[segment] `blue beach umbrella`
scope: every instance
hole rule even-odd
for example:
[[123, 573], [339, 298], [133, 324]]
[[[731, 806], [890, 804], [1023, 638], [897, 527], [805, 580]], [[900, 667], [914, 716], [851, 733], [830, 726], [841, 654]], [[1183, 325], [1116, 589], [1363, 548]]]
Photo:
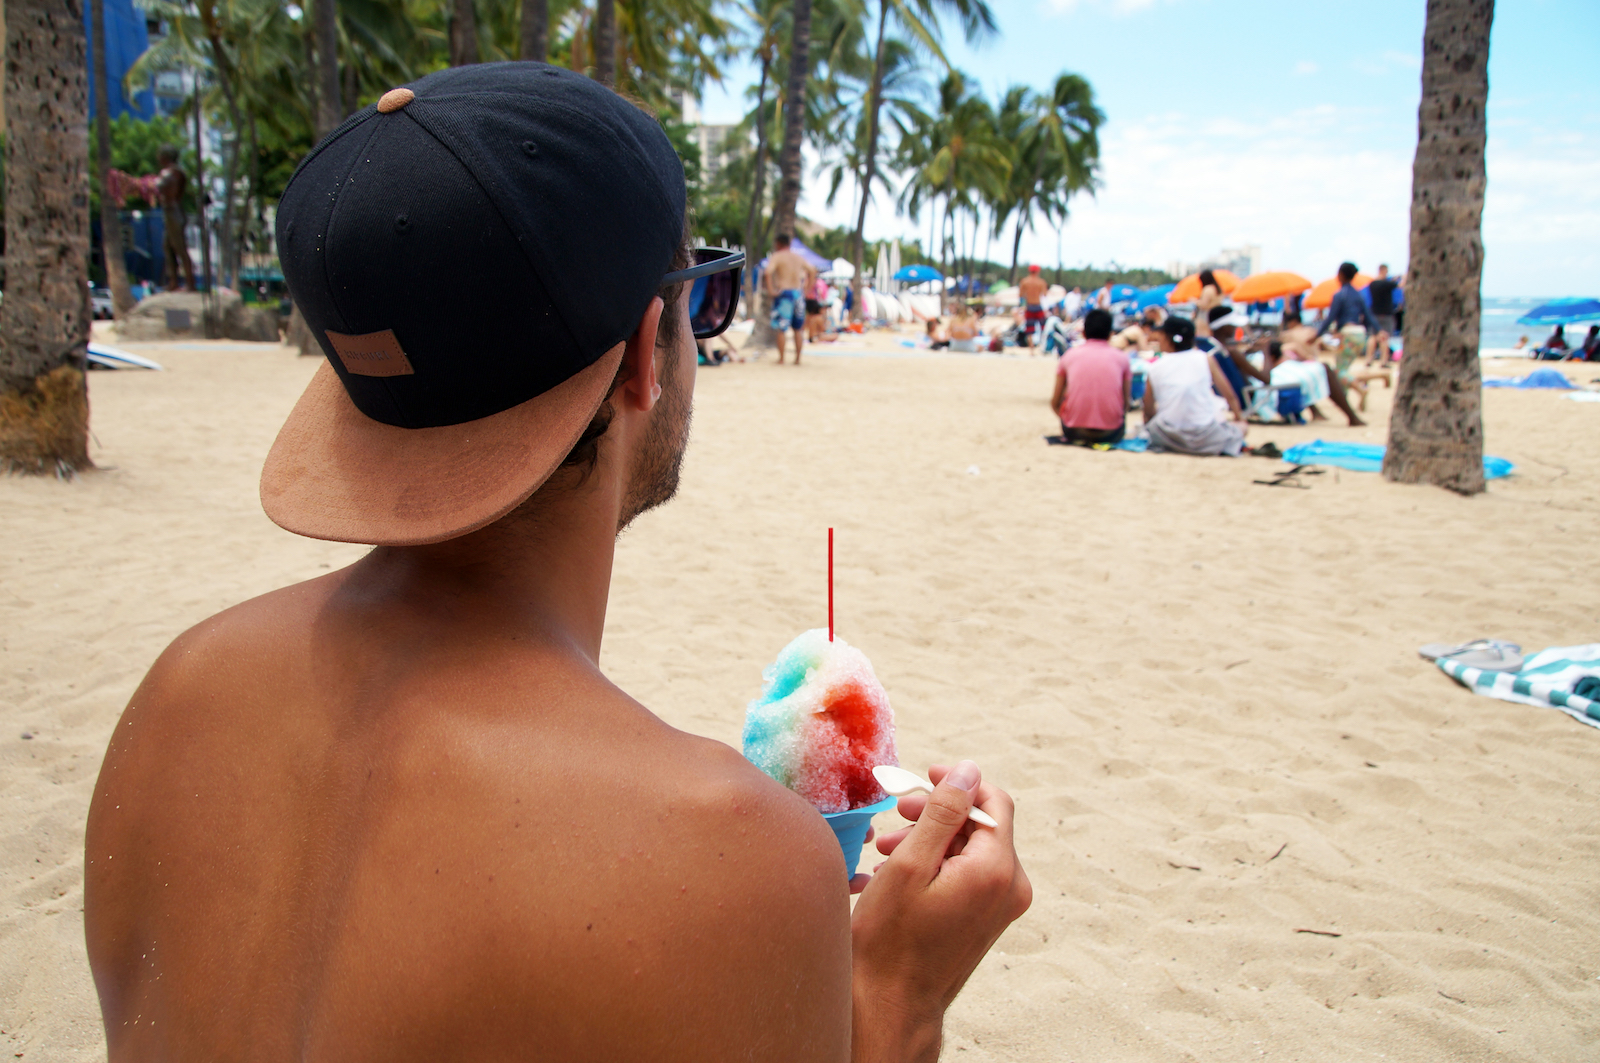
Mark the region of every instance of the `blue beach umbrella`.
[[1135, 300], [1139, 295], [1139, 290], [1133, 286], [1125, 284], [1112, 285], [1110, 292], [1110, 298], [1113, 303], [1120, 303]]
[[921, 283], [932, 281], [942, 280], [943, 276], [939, 271], [928, 265], [922, 264], [905, 265], [892, 276], [894, 280], [905, 283]]
[[1175, 284], [1167, 284], [1146, 289], [1138, 294], [1136, 302], [1137, 309], [1141, 310], [1154, 305], [1165, 306], [1168, 294], [1175, 288]]
[[1600, 320], [1600, 301], [1592, 298], [1564, 298], [1550, 301], [1533, 309], [1518, 319], [1517, 324], [1535, 326], [1550, 326]]

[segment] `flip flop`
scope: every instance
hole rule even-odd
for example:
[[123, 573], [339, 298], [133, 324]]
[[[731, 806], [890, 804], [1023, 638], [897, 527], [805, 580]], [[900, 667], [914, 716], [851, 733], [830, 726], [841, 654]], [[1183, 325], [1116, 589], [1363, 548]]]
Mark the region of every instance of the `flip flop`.
[[1478, 639], [1458, 645], [1439, 643], [1425, 645], [1419, 648], [1419, 655], [1428, 660], [1446, 659], [1455, 661], [1465, 666], [1488, 671], [1517, 671], [1522, 667], [1523, 659], [1520, 645], [1502, 640]]

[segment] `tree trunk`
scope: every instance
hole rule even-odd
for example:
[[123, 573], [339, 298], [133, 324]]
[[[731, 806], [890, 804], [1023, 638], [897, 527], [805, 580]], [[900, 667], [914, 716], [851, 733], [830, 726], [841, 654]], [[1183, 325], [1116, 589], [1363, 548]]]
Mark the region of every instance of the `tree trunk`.
[[880, 0], [880, 14], [869, 100], [868, 135], [865, 147], [864, 171], [857, 223], [852, 243], [852, 263], [855, 269], [853, 282], [854, 296], [853, 320], [863, 320], [860, 308], [864, 279], [862, 273], [864, 254], [864, 226], [871, 186], [876, 174], [876, 149], [880, 119], [886, 20], [890, 0]]
[[1433, 484], [1464, 494], [1483, 492], [1481, 394], [1479, 357], [1482, 259], [1481, 220], [1485, 189], [1487, 65], [1494, 0], [1428, 0], [1426, 20], [1418, 142], [1414, 164], [1403, 357], [1395, 396], [1382, 474], [1390, 481]]
[[202, 100], [198, 75], [195, 76], [193, 105], [194, 109], [194, 130], [196, 161], [196, 171], [194, 189], [199, 240], [201, 252], [202, 277], [196, 287], [209, 297], [215, 288], [207, 220], [208, 197], [205, 174]]
[[1017, 279], [1021, 238], [1023, 231], [1023, 221], [1019, 215], [1014, 236], [1012, 263], [1008, 283], [1013, 286], [1017, 284]]
[[546, 62], [548, 55], [548, 0], [523, 0], [521, 8], [520, 47], [520, 58], [525, 61]]
[[765, 95], [771, 60], [770, 47], [762, 50], [761, 72], [756, 113], [757, 143], [754, 162], [755, 168], [753, 188], [743, 235], [747, 258], [743, 273], [746, 290], [745, 298], [747, 307], [755, 307], [755, 264], [759, 261], [763, 249], [757, 246], [757, 224], [760, 219], [762, 198], [764, 194], [766, 155], [766, 138]]
[[811, 28], [811, 0], [793, 0], [793, 33], [785, 105], [785, 133], [780, 159], [781, 182], [774, 213], [777, 234], [793, 236], [797, 206], [801, 185], [802, 157], [801, 149], [804, 131], [806, 89], [809, 72], [809, 48]]
[[473, 0], [453, 0], [449, 29], [449, 59], [452, 67], [479, 63], [478, 38], [474, 5]]
[[7, 139], [5, 175], [6, 285], [0, 308], [0, 470], [67, 477], [91, 465], [87, 450], [89, 412], [85, 371], [90, 320], [87, 283], [90, 239], [86, 45], [81, 0], [9, 0], [5, 5], [6, 55], [4, 96]]
[[615, 84], [616, 44], [616, 21], [614, 0], [596, 0], [594, 34], [594, 79], [610, 88]]
[[343, 120], [338, 62], [338, 23], [337, 0], [313, 0], [316, 28], [317, 62], [317, 135], [319, 140], [335, 129]]
[[315, 42], [318, 30], [318, 20], [313, 13], [312, 17], [302, 17], [302, 39], [305, 62], [305, 68], [309, 75], [309, 79], [305, 87], [315, 134], [318, 139], [322, 136], [319, 97], [320, 67], [317, 61]]
[[110, 102], [112, 97], [107, 72], [105, 21], [103, 0], [92, 0], [91, 10], [94, 95], [96, 102], [96, 142], [98, 171], [101, 193], [102, 252], [105, 265], [107, 284], [112, 296], [114, 317], [122, 319], [135, 305], [127, 275], [122, 243], [118, 207], [110, 193], [109, 172], [111, 167], [110, 128]]

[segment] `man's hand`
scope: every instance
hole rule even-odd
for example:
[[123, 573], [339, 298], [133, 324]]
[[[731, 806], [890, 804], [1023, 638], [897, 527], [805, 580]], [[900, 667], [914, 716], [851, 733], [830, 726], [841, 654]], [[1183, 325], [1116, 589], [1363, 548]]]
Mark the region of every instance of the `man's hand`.
[[[852, 918], [854, 1003], [853, 1037], [855, 1061], [937, 1059], [944, 1012], [996, 938], [1031, 905], [1032, 890], [1012, 842], [1013, 803], [1007, 793], [983, 783], [977, 764], [964, 760], [954, 770], [935, 765], [929, 770], [936, 792], [900, 799], [898, 812], [915, 823], [877, 838], [877, 849], [889, 856], [863, 888]], [[975, 803], [998, 822], [998, 828], [980, 827], [966, 818]]]

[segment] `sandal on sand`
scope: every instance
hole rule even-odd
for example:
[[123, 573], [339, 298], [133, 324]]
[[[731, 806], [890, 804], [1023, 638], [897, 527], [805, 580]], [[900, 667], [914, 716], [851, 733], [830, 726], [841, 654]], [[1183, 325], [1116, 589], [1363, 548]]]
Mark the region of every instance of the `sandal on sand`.
[[1419, 648], [1419, 655], [1428, 660], [1446, 659], [1455, 661], [1467, 667], [1488, 671], [1517, 671], [1522, 667], [1523, 659], [1520, 646], [1503, 640], [1479, 639], [1455, 646], [1442, 643], [1428, 644]]
[[1282, 458], [1282, 452], [1274, 443], [1269, 441], [1256, 447], [1251, 451], [1252, 456], [1266, 458]]

